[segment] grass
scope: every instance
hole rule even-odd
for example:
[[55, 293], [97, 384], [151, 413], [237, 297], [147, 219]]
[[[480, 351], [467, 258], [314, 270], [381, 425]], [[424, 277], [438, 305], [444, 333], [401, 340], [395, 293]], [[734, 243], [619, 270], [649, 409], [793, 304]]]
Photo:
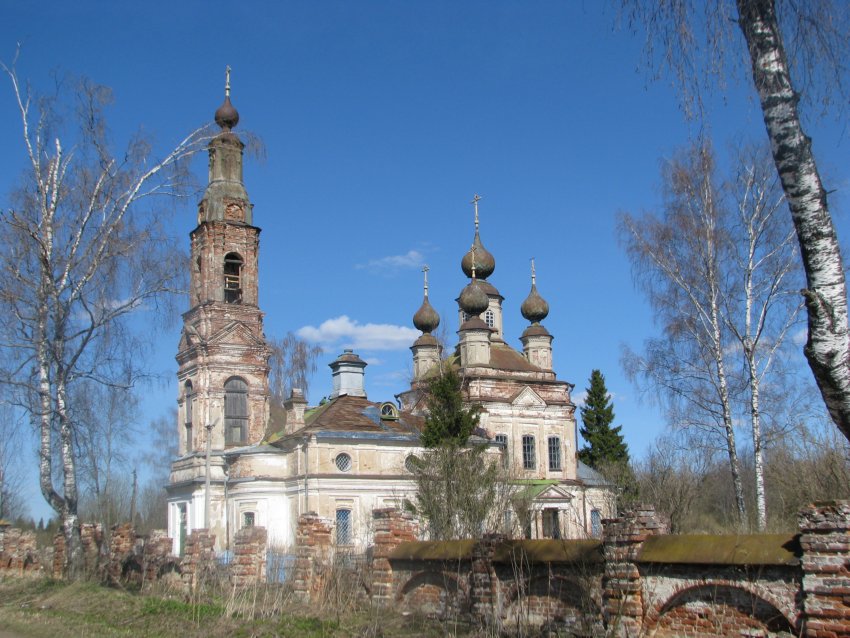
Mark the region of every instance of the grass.
[[314, 610], [292, 608], [252, 619], [227, 614], [225, 603], [216, 600], [188, 601], [183, 598], [121, 591], [90, 583], [68, 583], [48, 579], [0, 578], [0, 635], [18, 638], [55, 638], [59, 636], [110, 638], [115, 637], [222, 638], [232, 636], [238, 638], [352, 638], [356, 637], [411, 638], [415, 636], [434, 637], [445, 635], [439, 623], [419, 618], [404, 617], [391, 611], [365, 609], [319, 617]]

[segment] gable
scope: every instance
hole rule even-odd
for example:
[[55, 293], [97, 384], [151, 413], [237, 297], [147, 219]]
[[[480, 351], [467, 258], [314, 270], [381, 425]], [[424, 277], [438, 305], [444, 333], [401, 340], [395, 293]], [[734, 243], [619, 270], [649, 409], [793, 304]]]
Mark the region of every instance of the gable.
[[536, 501], [557, 501], [572, 500], [572, 496], [570, 493], [556, 485], [551, 485], [537, 495], [534, 499]]
[[530, 407], [545, 408], [547, 404], [536, 392], [526, 385], [512, 401], [512, 405], [519, 407]]
[[240, 345], [253, 347], [265, 345], [264, 342], [256, 337], [247, 326], [239, 322], [233, 321], [209, 339], [207, 343], [219, 345]]

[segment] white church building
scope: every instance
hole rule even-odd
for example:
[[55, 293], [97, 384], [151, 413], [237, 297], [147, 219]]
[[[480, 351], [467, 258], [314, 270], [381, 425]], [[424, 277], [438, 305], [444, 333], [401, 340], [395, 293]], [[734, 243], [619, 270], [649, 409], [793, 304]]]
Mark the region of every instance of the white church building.
[[259, 232], [242, 178], [243, 144], [234, 130], [239, 118], [228, 92], [214, 119], [222, 131], [209, 143], [209, 182], [198, 208], [197, 226], [190, 232], [191, 264], [190, 309], [185, 313], [178, 351], [178, 418], [179, 456], [172, 464], [168, 493], [168, 531], [179, 554], [190, 531], [207, 527], [216, 537], [216, 549], [227, 550], [236, 531], [245, 526], [266, 526], [272, 544], [285, 548], [294, 544], [296, 523], [300, 514], [312, 511], [333, 521], [336, 543], [359, 550], [368, 545], [371, 509], [415, 502], [414, 457], [424, 451], [419, 437], [425, 422], [424, 385], [441, 364], [452, 366], [460, 375], [466, 400], [483, 406], [478, 437], [509, 470], [515, 482], [532, 500], [532, 516], [521, 530], [505, 530], [535, 538], [581, 538], [599, 535], [601, 519], [614, 515], [613, 492], [600, 475], [577, 461], [575, 407], [571, 399], [571, 384], [558, 379], [553, 369], [553, 338], [542, 324], [549, 307], [537, 291], [532, 268], [531, 291], [519, 309], [530, 324], [519, 337], [521, 351], [510, 346], [503, 333], [503, 297], [489, 280], [495, 269], [495, 258], [484, 248], [479, 233], [477, 196], [473, 246], [460, 263], [466, 282], [458, 298], [459, 339], [454, 352], [445, 354], [433, 334], [441, 320], [429, 302], [426, 277], [424, 299], [412, 322], [422, 334], [412, 345], [414, 378], [409, 389], [394, 397], [367, 398], [364, 388], [365, 361], [348, 349], [330, 365], [334, 391], [323, 405], [309, 407], [297, 388], [281, 408], [269, 399], [269, 350], [264, 337], [258, 286]]

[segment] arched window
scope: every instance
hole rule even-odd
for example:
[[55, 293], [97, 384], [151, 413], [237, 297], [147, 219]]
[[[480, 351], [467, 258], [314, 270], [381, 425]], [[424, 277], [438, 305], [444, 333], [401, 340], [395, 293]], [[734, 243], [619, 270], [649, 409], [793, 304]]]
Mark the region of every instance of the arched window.
[[248, 387], [243, 379], [236, 377], [232, 377], [225, 382], [225, 440], [227, 444], [240, 444], [246, 442], [247, 438], [248, 414], [248, 403], [247, 399]]
[[229, 253], [225, 256], [224, 263], [224, 299], [226, 303], [241, 303], [242, 299], [241, 274], [243, 263], [242, 257], [236, 253]]
[[535, 438], [533, 435], [523, 435], [522, 442], [523, 468], [527, 470], [536, 468], [536, 461]]
[[495, 328], [495, 314], [491, 309], [487, 309], [485, 313], [484, 318], [486, 324], [490, 329]]
[[186, 453], [192, 451], [193, 447], [193, 386], [190, 380], [187, 380], [184, 385], [183, 401], [184, 403], [184, 422], [186, 438], [185, 443]]

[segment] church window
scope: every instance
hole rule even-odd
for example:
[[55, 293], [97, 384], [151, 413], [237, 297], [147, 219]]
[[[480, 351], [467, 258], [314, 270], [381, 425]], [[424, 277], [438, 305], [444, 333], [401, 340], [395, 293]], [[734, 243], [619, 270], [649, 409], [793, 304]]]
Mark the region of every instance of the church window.
[[489, 308], [485, 313], [484, 317], [486, 325], [490, 328], [495, 328], [495, 316], [494, 312]]
[[387, 420], [398, 419], [398, 411], [395, 405], [388, 402], [381, 405], [381, 418]]
[[352, 467], [352, 459], [350, 455], [346, 453], [341, 453], [336, 456], [335, 461], [336, 466], [340, 471], [345, 472], [349, 472]]
[[536, 461], [535, 438], [533, 435], [523, 435], [522, 441], [523, 468], [528, 470], [536, 468]]
[[404, 466], [405, 466], [406, 471], [412, 474], [414, 473], [422, 467], [422, 461], [416, 456], [411, 454], [406, 457]]
[[241, 278], [243, 263], [242, 257], [236, 253], [229, 253], [225, 256], [224, 263], [224, 299], [226, 303], [230, 303], [237, 304], [242, 302], [242, 293]]
[[502, 462], [503, 467], [508, 467], [508, 438], [506, 434], [497, 434], [495, 437], [495, 442], [501, 446]]
[[562, 467], [561, 444], [560, 437], [556, 436], [553, 436], [548, 438], [548, 451], [549, 471], [561, 471]]
[[336, 543], [339, 545], [347, 545], [352, 543], [352, 511], [349, 509], [342, 508], [336, 510]]
[[225, 400], [224, 404], [225, 412], [225, 439], [227, 444], [240, 444], [246, 442], [247, 438], [248, 420], [248, 385], [242, 378], [232, 377], [225, 382]]
[[255, 527], [255, 513], [250, 511], [246, 511], [248, 512], [243, 512], [242, 517], [242, 527], [244, 528]]
[[597, 509], [593, 509], [591, 512], [591, 534], [594, 538], [598, 538], [602, 536], [602, 521], [601, 512]]
[[186, 453], [190, 452], [193, 448], [193, 387], [191, 381], [187, 380], [184, 385], [184, 422], [186, 433]]

